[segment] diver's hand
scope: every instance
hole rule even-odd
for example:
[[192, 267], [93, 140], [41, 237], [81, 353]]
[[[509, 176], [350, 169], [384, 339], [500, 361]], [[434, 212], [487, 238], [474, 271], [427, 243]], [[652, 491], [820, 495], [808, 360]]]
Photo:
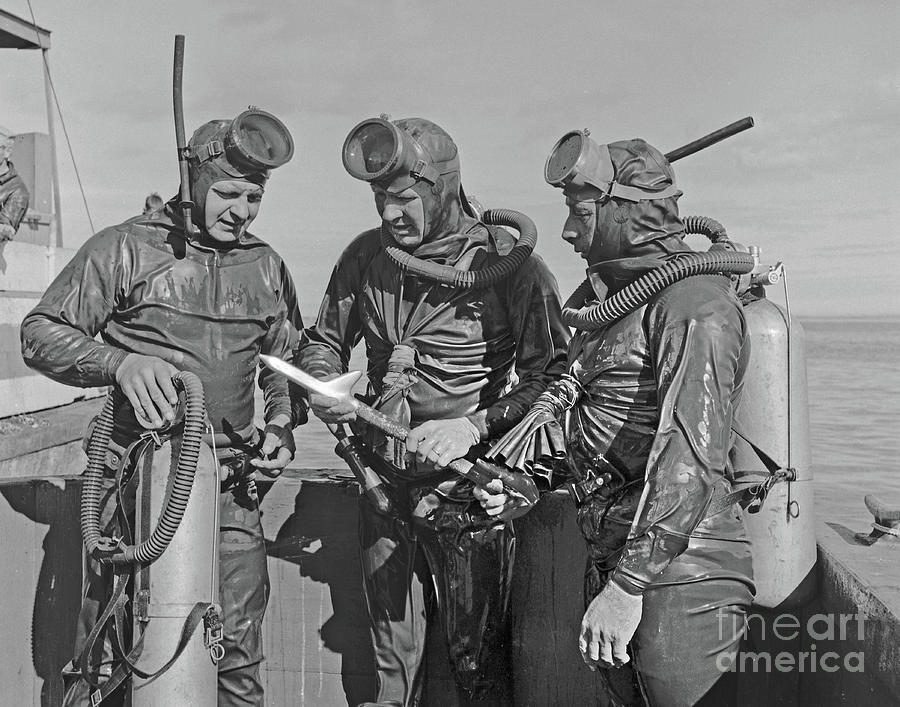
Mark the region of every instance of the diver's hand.
[[264, 439], [259, 451], [259, 456], [250, 461], [251, 465], [258, 469], [264, 475], [271, 478], [279, 476], [287, 465], [293, 458], [296, 450], [289, 416], [280, 414], [267, 423], [264, 432]]
[[[317, 393], [309, 392], [308, 397], [310, 408], [317, 417], [327, 424], [347, 423], [356, 419], [355, 407], [352, 401], [336, 399]], [[318, 377], [325, 381], [335, 379], [339, 374], [334, 373]]]
[[630, 659], [626, 649], [638, 626], [642, 615], [642, 596], [629, 594], [620, 588], [613, 582], [609, 582], [599, 595], [595, 597], [588, 607], [583, 616], [579, 638], [579, 649], [585, 663], [592, 669], [599, 667], [617, 667], [627, 663]]
[[473, 494], [489, 517], [499, 517], [503, 520], [511, 520], [527, 513], [531, 508], [531, 504], [506, 492], [503, 483], [500, 479], [494, 479], [485, 485], [476, 485], [473, 489]]
[[464, 417], [444, 420], [430, 420], [411, 430], [406, 439], [407, 451], [416, 453], [417, 459], [420, 463], [430, 462], [437, 470], [445, 467], [454, 460], [465, 456], [471, 447], [480, 441], [480, 430], [468, 419]]
[[519, 504], [512, 503], [512, 497], [505, 492], [503, 484], [500, 479], [494, 479], [485, 485], [476, 485], [473, 490], [474, 497], [478, 500], [482, 507], [489, 516], [496, 516], [502, 513], [506, 510], [510, 510]]
[[11, 225], [7, 224], [0, 224], [0, 242], [11, 240], [14, 238], [16, 231]]
[[178, 399], [177, 393], [171, 378], [179, 372], [172, 364], [157, 357], [132, 353], [127, 355], [115, 372], [115, 380], [133, 407], [138, 418], [143, 418], [154, 430], [174, 421], [175, 409]]

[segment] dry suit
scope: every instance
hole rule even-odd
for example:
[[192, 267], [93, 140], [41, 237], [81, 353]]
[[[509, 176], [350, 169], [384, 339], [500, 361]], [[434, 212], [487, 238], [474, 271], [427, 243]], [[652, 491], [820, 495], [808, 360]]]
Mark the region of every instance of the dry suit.
[[[474, 290], [456, 289], [403, 272], [385, 253], [378, 229], [359, 235], [343, 252], [330, 279], [315, 326], [307, 330], [308, 342], [299, 352], [298, 366], [317, 375], [344, 372], [353, 347], [362, 339], [367, 347], [369, 394], [375, 406], [414, 427], [428, 420], [468, 417], [482, 427], [485, 441], [515, 424], [550, 380], [561, 373], [568, 333], [561, 321], [556, 283], [540, 257], [532, 255], [514, 275], [492, 287]], [[452, 667], [459, 684], [475, 699], [499, 694], [506, 679], [507, 604], [514, 548], [512, 523], [492, 523], [472, 497], [472, 484], [450, 473], [417, 468], [414, 457], [405, 455], [403, 446], [375, 433], [367, 433], [371, 461], [388, 483], [397, 513], [390, 517], [381, 515], [361, 499], [360, 532], [362, 565], [376, 656], [379, 704], [413, 705], [417, 702], [423, 675], [422, 663], [430, 586], [435, 586]], [[480, 268], [509, 250], [513, 241], [507, 232], [466, 218], [460, 231], [423, 244], [413, 251], [417, 257], [465, 269]]]
[[11, 162], [8, 162], [8, 170], [0, 176], [0, 225], [10, 225], [16, 232], [28, 209], [30, 196], [25, 184]]
[[[219, 663], [219, 705], [262, 705], [259, 665], [263, 658], [261, 628], [269, 590], [264, 541], [253, 483], [246, 475], [256, 436], [254, 425], [254, 378], [260, 352], [286, 358], [296, 343], [301, 324], [292, 280], [281, 258], [266, 243], [249, 234], [227, 245], [200, 238], [186, 240], [180, 218], [173, 221], [172, 202], [164, 212], [137, 218], [104, 230], [89, 239], [51, 285], [21, 326], [24, 362], [61, 383], [86, 387], [114, 385], [116, 369], [130, 352], [161, 357], [179, 369], [195, 373], [202, 381], [220, 463], [236, 472], [221, 493], [220, 554], [220, 599], [224, 612], [224, 657]], [[109, 589], [109, 572], [91, 561], [86, 578], [87, 592], [79, 622], [77, 655], [98, 614], [98, 609]], [[263, 367], [259, 381], [265, 397], [265, 419], [270, 420], [279, 413], [292, 414], [286, 382]], [[116, 460], [137, 428], [130, 406], [117, 412], [112, 459]], [[110, 520], [111, 509], [104, 510], [104, 520]]]
[[[596, 330], [577, 332], [569, 346], [569, 371], [577, 384], [578, 399], [566, 419], [566, 443], [570, 469], [584, 493], [576, 517], [590, 550], [584, 584], [586, 606], [610, 580], [629, 593], [643, 595], [643, 615], [629, 648], [634, 660], [623, 667], [600, 670], [616, 705], [694, 705], [714, 686], [738, 648], [745, 614], [753, 597], [751, 554], [738, 505], [707, 518], [709, 503], [733, 490], [728, 453], [731, 446], [731, 425], [749, 355], [748, 333], [741, 306], [726, 275], [691, 276], [665, 288], [645, 305]], [[675, 196], [631, 202], [611, 198], [596, 204], [596, 227], [588, 255], [591, 279], [601, 297], [615, 293], [646, 272], [689, 248], [684, 242]], [[658, 192], [674, 183], [665, 157], [640, 139], [608, 145], [620, 183]], [[717, 693], [717, 705], [730, 703]]]

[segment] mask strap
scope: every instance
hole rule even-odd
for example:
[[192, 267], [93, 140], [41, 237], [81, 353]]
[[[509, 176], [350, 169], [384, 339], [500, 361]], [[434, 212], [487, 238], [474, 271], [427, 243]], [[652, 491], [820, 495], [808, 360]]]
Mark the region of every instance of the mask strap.
[[622, 185], [614, 181], [610, 185], [608, 192], [609, 196], [633, 202], [638, 202], [646, 200], [652, 200], [668, 198], [675, 196], [679, 193], [679, 189], [673, 184], [662, 191], [654, 192], [647, 191], [637, 187]]
[[[617, 198], [636, 203], [645, 200], [652, 200], [668, 198], [677, 195], [679, 191], [673, 180], [673, 184], [661, 191], [653, 192], [637, 187], [620, 184], [613, 177], [601, 188], [605, 195], [613, 198]], [[607, 144], [601, 144], [600, 149], [600, 159], [606, 173], [612, 175], [614, 169], [609, 149]]]
[[224, 143], [220, 140], [212, 140], [210, 142], [195, 148], [194, 153], [201, 164], [216, 157], [224, 152]]
[[433, 185], [436, 184], [440, 174], [434, 166], [427, 163], [426, 160], [420, 158], [410, 171], [410, 175], [416, 179], [426, 181]]

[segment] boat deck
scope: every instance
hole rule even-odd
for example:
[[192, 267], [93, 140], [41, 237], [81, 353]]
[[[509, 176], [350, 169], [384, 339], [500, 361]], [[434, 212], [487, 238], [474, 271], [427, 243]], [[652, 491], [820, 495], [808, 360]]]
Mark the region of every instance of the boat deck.
[[[305, 468], [290, 467], [279, 480], [260, 484], [272, 590], [265, 630], [267, 660], [264, 666], [268, 705], [351, 705], [372, 697], [374, 682], [356, 554], [356, 488], [347, 472], [326, 456], [305, 460]], [[0, 530], [4, 538], [2, 556], [7, 598], [0, 611], [7, 638], [0, 649], [0, 681], [13, 704], [58, 705], [61, 697], [59, 670], [70, 657], [81, 586], [81, 542], [78, 519], [83, 454], [80, 449], [82, 430], [103, 401], [96, 399], [3, 421], [0, 430]], [[780, 613], [756, 610], [747, 649], [775, 660], [780, 653], [793, 655], [794, 668], [762, 667], [741, 674], [741, 705], [777, 705], [900, 704], [900, 542], [886, 538], [867, 548], [853, 542], [853, 532], [868, 530], [870, 519], [860, 499], [836, 498], [821, 490], [817, 499], [819, 555], [819, 594], [812, 604], [792, 613], [804, 628], [789, 641], [771, 634]], [[576, 649], [576, 633], [581, 615], [581, 573], [585, 555], [568, 496], [556, 492], [545, 497], [534, 511], [517, 523], [518, 552], [512, 601], [512, 656], [510, 693], [516, 705], [603, 704], [597, 678], [582, 665]], [[458, 705], [440, 636], [429, 637], [429, 705]], [[822, 670], [821, 656], [830, 651], [837, 655], [838, 670]], [[862, 616], [863, 630], [852, 619], [843, 635], [838, 635], [841, 616]], [[801, 671], [795, 663], [800, 653], [818, 655]], [[321, 434], [314, 422], [297, 436]], [[850, 653], [858, 656], [848, 670], [845, 661]]]

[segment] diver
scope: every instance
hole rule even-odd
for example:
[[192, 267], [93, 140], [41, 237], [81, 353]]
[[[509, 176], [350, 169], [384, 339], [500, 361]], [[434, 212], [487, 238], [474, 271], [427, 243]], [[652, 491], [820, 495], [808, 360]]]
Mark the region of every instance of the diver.
[[[343, 162], [351, 176], [369, 183], [382, 226], [362, 233], [347, 246], [335, 266], [317, 318], [296, 358], [299, 368], [328, 379], [346, 371], [352, 348], [364, 340], [368, 362], [368, 402], [412, 430], [405, 444], [354, 423], [367, 460], [384, 481], [393, 509], [381, 513], [363, 496], [360, 500], [361, 561], [375, 655], [379, 705], [418, 705], [423, 686], [426, 625], [441, 624], [461, 699], [487, 704], [504, 700], [508, 690], [507, 612], [515, 539], [512, 523], [497, 517], [514, 506], [495, 481], [480, 488], [444, 468], [454, 459], [474, 459], [487, 444], [517, 422], [552, 378], [562, 373], [569, 330], [562, 324], [556, 282], [541, 259], [506, 230], [483, 223], [461, 190], [458, 148], [449, 135], [433, 122], [418, 117], [392, 121], [386, 116], [357, 124], [344, 143]], [[352, 405], [311, 393], [310, 408], [324, 421], [334, 426], [355, 420]]]
[[[585, 611], [579, 632], [579, 648], [585, 664], [598, 671], [613, 705], [733, 705], [736, 674], [727, 672], [739, 649], [745, 616], [754, 594], [751, 553], [739, 506], [726, 497], [732, 490], [731, 427], [750, 353], [744, 313], [730, 276], [715, 272], [681, 279], [653, 294], [647, 302], [605, 322], [579, 327], [568, 348], [568, 372], [540, 399], [564, 419], [569, 487], [577, 506], [577, 521], [589, 549], [584, 581]], [[568, 133], [555, 146], [544, 167], [547, 182], [563, 191], [569, 212], [561, 236], [588, 263], [588, 293], [597, 309], [645, 274], [690, 253], [676, 202], [680, 196], [668, 158], [640, 138], [600, 146], [585, 132]]]
[[5, 128], [0, 127], [0, 243], [13, 239], [28, 209], [30, 198], [28, 190], [24, 182], [9, 159], [15, 140], [15, 135]]
[[[116, 459], [145, 428], [157, 429], [174, 420], [177, 398], [171, 377], [181, 370], [195, 373], [202, 383], [221, 474], [219, 545], [219, 586], [224, 615], [224, 656], [218, 663], [218, 705], [263, 705], [260, 664], [263, 659], [262, 625], [269, 589], [265, 548], [253, 473], [276, 477], [294, 456], [293, 426], [305, 420], [305, 408], [292, 406], [286, 382], [263, 367], [258, 381], [265, 397], [264, 432], [254, 426], [254, 378], [260, 352], [287, 357], [297, 344], [302, 327], [293, 281], [279, 254], [248, 230], [258, 213], [271, 169], [286, 163], [293, 154], [293, 142], [284, 124], [269, 114], [252, 108], [232, 120], [211, 120], [196, 130], [188, 143], [192, 229], [186, 227], [178, 197], [173, 197], [160, 212], [142, 215], [103, 230], [89, 239], [62, 271], [21, 325], [23, 359], [29, 366], [64, 384], [86, 387], [118, 385], [130, 404], [116, 409], [110, 454]], [[77, 635], [76, 656], [82, 651], [110, 590], [110, 567], [89, 558]], [[109, 675], [110, 645], [107, 639], [91, 656], [92, 667]], [[66, 704], [87, 704], [87, 684], [82, 680], [69, 691]], [[103, 508], [104, 524], [112, 519], [114, 503]]]

